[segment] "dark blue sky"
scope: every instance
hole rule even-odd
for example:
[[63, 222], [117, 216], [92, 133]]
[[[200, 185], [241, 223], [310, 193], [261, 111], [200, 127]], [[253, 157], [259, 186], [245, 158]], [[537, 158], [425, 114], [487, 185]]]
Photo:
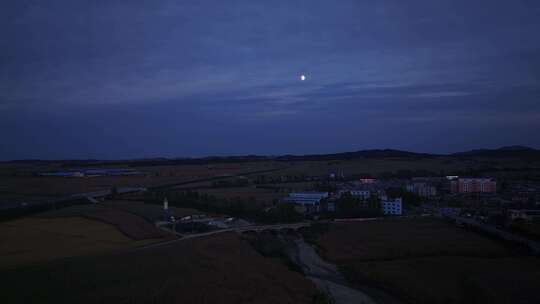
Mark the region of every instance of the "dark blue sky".
[[[115, 158], [195, 156], [237, 154], [319, 153], [377, 148], [390, 148], [439, 153], [516, 144], [540, 147], [540, 11], [540, 1], [472, 0], [338, 0], [239, 0], [147, 1], [3, 0], [0, 5], [0, 159], [43, 158]], [[308, 76], [305, 82], [298, 80], [302, 72]]]

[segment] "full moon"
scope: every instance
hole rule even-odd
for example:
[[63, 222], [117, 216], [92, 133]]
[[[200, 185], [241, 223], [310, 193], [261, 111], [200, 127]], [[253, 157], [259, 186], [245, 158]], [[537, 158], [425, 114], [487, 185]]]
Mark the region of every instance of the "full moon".
[[305, 81], [306, 80], [306, 76], [305, 75], [301, 75], [300, 78], [301, 81]]

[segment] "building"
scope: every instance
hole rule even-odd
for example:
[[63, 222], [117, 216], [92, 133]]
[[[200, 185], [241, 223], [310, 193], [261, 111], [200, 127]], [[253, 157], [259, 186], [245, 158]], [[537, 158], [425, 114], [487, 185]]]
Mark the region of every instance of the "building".
[[373, 178], [361, 178], [360, 181], [363, 184], [373, 184], [373, 183], [377, 182], [377, 180]]
[[381, 201], [381, 205], [382, 209], [384, 215], [402, 215], [402, 198], [389, 199], [388, 197], [384, 196], [383, 196]]
[[305, 205], [309, 205], [318, 204], [320, 203], [321, 199], [326, 198], [329, 196], [328, 192], [292, 192], [288, 194], [290, 195], [286, 198], [287, 201]]
[[334, 202], [328, 202], [327, 207], [327, 211], [330, 212], [335, 212], [336, 210], [336, 203]]
[[432, 197], [437, 195], [437, 188], [424, 182], [414, 182], [416, 183], [408, 184], [406, 187], [406, 191], [414, 193], [418, 195], [418, 196], [425, 197]]
[[496, 181], [491, 178], [459, 178], [451, 181], [451, 192], [454, 193], [496, 193]]
[[328, 192], [293, 192], [288, 194], [290, 195], [284, 199], [285, 202], [290, 203], [296, 204], [300, 209], [298, 210], [305, 210], [304, 213], [309, 211], [314, 212], [319, 212], [320, 208], [321, 199], [328, 198], [329, 194]]
[[104, 169], [81, 169], [64, 171], [48, 172], [44, 172], [36, 173], [37, 176], [56, 177], [86, 177], [109, 176], [123, 176], [140, 175], [144, 175], [144, 173], [136, 170], [123, 168], [108, 168]]
[[531, 221], [540, 219], [540, 210], [511, 209], [507, 211], [508, 217], [511, 221], [518, 220], [518, 219], [526, 221]]
[[86, 175], [82, 172], [78, 171], [61, 171], [59, 172], [49, 172], [37, 173], [38, 176], [47, 177], [83, 177]]
[[349, 192], [351, 195], [352, 196], [356, 198], [360, 198], [364, 200], [366, 200], [370, 198], [371, 194], [370, 190], [350, 190]]
[[451, 207], [442, 207], [440, 208], [439, 209], [439, 215], [443, 217], [458, 217], [461, 213], [462, 209], [461, 208]]
[[340, 197], [341, 197], [345, 194], [349, 194], [353, 197], [355, 198], [359, 198], [363, 200], [366, 200], [371, 197], [371, 192], [370, 190], [362, 189], [342, 189], [337, 192], [337, 196]]
[[319, 208], [321, 212], [336, 212], [336, 199], [332, 197], [327, 198], [329, 199], [323, 200], [322, 200], [319, 206], [321, 207]]
[[163, 216], [165, 221], [169, 221], [174, 222], [175, 220], [174, 216], [172, 214], [169, 209], [169, 205], [168, 200], [165, 196], [163, 203]]

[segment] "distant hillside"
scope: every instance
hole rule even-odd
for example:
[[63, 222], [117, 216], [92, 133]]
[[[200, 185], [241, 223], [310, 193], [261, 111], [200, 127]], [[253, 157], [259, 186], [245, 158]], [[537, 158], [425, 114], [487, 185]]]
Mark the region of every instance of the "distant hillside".
[[477, 149], [464, 152], [460, 152], [452, 154], [450, 156], [463, 157], [490, 157], [505, 158], [509, 157], [522, 158], [536, 158], [540, 157], [540, 150], [524, 146], [506, 146], [496, 149]]
[[324, 154], [291, 155], [271, 156], [251, 155], [229, 156], [215, 156], [195, 158], [156, 158], [117, 160], [97, 160], [93, 159], [81, 160], [56, 160], [52, 161], [30, 160], [17, 160], [0, 163], [37, 163], [44, 164], [61, 162], [64, 167], [91, 167], [128, 166], [132, 167], [151, 166], [178, 165], [195, 165], [217, 163], [234, 163], [268, 161], [315, 161], [344, 160], [364, 158], [423, 158], [446, 157], [470, 157], [515, 158], [540, 159], [540, 150], [523, 146], [508, 146], [495, 149], [478, 149], [450, 154], [438, 154], [420, 153], [390, 149], [381, 149], [363, 150], [352, 152], [348, 152]]
[[353, 152], [348, 152], [329, 154], [298, 155], [286, 155], [277, 157], [276, 160], [287, 161], [315, 160], [338, 160], [345, 159], [368, 158], [416, 158], [431, 157], [438, 156], [433, 154], [419, 153], [398, 150], [386, 149], [375, 149], [373, 150], [364, 150]]
[[266, 161], [314, 161], [341, 160], [363, 158], [413, 158], [434, 157], [436, 155], [387, 149], [379, 149], [377, 150], [365, 150], [353, 152], [347, 152], [330, 154], [294, 155], [272, 156], [246, 155], [244, 156], [220, 156], [196, 158], [173, 158], [169, 159], [165, 158], [140, 159], [132, 160], [102, 161], [94, 160], [68, 161], [64, 161], [63, 167], [89, 167], [112, 166], [128, 166], [132, 167], [151, 166], [176, 165], [195, 165], [215, 163], [236, 163]]
[[341, 160], [363, 158], [416, 158], [435, 157], [438, 155], [387, 149], [375, 149], [373, 150], [364, 150], [353, 152], [348, 152], [329, 154], [293, 155], [273, 156], [248, 155], [238, 156], [215, 156], [196, 158], [157, 158], [137, 159], [115, 160], [97, 160], [93, 159], [77, 160], [57, 160], [51, 161], [29, 160], [17, 160], [0, 163], [55, 163], [61, 162], [63, 167], [69, 168], [80, 167], [100, 167], [123, 166], [135, 167], [152, 166], [181, 165], [195, 165], [217, 163], [236, 163], [266, 161], [312, 161]]

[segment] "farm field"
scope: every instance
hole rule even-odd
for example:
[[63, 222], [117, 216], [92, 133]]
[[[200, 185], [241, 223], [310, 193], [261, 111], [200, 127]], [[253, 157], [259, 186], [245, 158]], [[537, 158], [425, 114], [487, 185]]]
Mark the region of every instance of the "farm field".
[[[385, 157], [381, 158], [364, 158], [322, 161], [267, 161], [232, 163], [169, 165], [141, 167], [129, 167], [118, 165], [119, 168], [130, 168], [144, 173], [143, 175], [127, 176], [107, 176], [78, 178], [46, 177], [33, 176], [38, 172], [70, 170], [61, 163], [8, 163], [0, 164], [0, 201], [22, 201], [26, 198], [34, 200], [80, 193], [108, 190], [112, 187], [147, 187], [173, 183], [178, 183], [214, 177], [223, 177], [263, 170], [282, 169], [277, 171], [258, 174], [253, 176], [254, 179], [264, 176], [264, 181], [272, 183], [290, 182], [306, 177], [319, 176], [327, 176], [331, 173], [342, 173], [347, 176], [355, 176], [370, 175], [377, 176], [402, 171], [437, 174], [485, 168], [494, 176], [507, 174], [506, 171], [496, 172], [490, 172], [494, 168], [499, 169], [504, 168], [510, 170], [531, 166], [540, 166], [537, 162], [529, 163], [516, 159], [497, 160], [465, 159], [450, 157], [404, 158], [397, 157], [392, 158]], [[200, 181], [192, 184], [178, 186], [178, 188], [204, 188], [211, 187], [214, 183], [205, 181]]]
[[[35, 215], [34, 217], [42, 217], [46, 218], [79, 216], [86, 217], [93, 217], [98, 220], [101, 219], [97, 216], [93, 216], [97, 213], [102, 213], [107, 210], [125, 213], [127, 219], [129, 219], [138, 221], [144, 218], [147, 222], [151, 223], [163, 217], [163, 206], [155, 204], [147, 204], [142, 201], [120, 200], [107, 200], [98, 204], [90, 204], [76, 205], [46, 212]], [[169, 210], [172, 215], [178, 218], [190, 215], [203, 214], [203, 213], [195, 209], [189, 208], [179, 208], [170, 206]]]
[[434, 256], [422, 258], [399, 259], [386, 261], [355, 261], [347, 262], [344, 271], [348, 279], [358, 284], [374, 282], [379, 286], [386, 288], [410, 303], [538, 303], [540, 299], [537, 290], [540, 279], [540, 263], [536, 257], [507, 257], [495, 258]]
[[[304, 161], [288, 162], [288, 168], [279, 171], [266, 174], [267, 180], [272, 178], [277, 180], [282, 176], [286, 177], [303, 176], [327, 176], [332, 173], [342, 173], [347, 176], [357, 175], [360, 176], [370, 175], [378, 177], [387, 173], [399, 173], [399, 171], [419, 172], [420, 175], [429, 173], [437, 175], [454, 173], [459, 172], [465, 172], [469, 170], [480, 170], [485, 171], [488, 175], [496, 177], [500, 174], [504, 175], [507, 174], [505, 170], [509, 170], [515, 173], [520, 173], [520, 169], [532, 167], [539, 168], [540, 162], [534, 160], [530, 161], [510, 158], [503, 159], [491, 158], [486, 159], [478, 158], [460, 158], [447, 156], [443, 157], [408, 158], [400, 157], [361, 158], [351, 159], [320, 161]], [[498, 170], [504, 170], [500, 173], [490, 171], [494, 168]]]
[[[103, 206], [117, 210], [121, 210], [127, 212], [135, 214], [149, 221], [154, 221], [163, 217], [163, 206], [154, 204], [147, 204], [141, 201], [113, 200], [103, 202]], [[169, 211], [171, 215], [175, 216], [175, 218], [179, 218], [192, 215], [199, 215], [204, 213], [198, 210], [191, 208], [181, 208], [169, 206]]]
[[79, 217], [65, 217], [63, 218], [24, 218], [0, 223], [0, 268], [11, 268], [23, 265], [52, 261], [59, 258], [101, 253], [130, 248], [163, 240], [163, 235], [158, 238], [135, 241], [131, 239], [110, 224]]
[[142, 176], [122, 176], [110, 177], [112, 176], [83, 178], [71, 177], [47, 177], [25, 176], [18, 176], [16, 177], [0, 177], [0, 182], [3, 186], [3, 195], [15, 195], [13, 194], [32, 196], [46, 196], [53, 197], [104, 190], [109, 190], [112, 186], [121, 187], [145, 187], [153, 184], [170, 182], [178, 180], [182, 182], [182, 178], [168, 177]]
[[102, 222], [108, 224], [112, 225], [128, 237], [134, 240], [140, 240], [152, 238], [160, 238], [165, 236], [164, 232], [160, 230], [150, 221], [129, 211], [116, 209], [110, 207], [104, 204], [95, 205], [93, 204], [88, 204], [86, 205], [78, 205], [38, 214], [36, 217], [43, 218], [76, 217], [81, 217]]
[[61, 171], [70, 169], [61, 166], [61, 164], [50, 164], [49, 166], [25, 164], [0, 164], [0, 202], [16, 199], [20, 200], [25, 198], [54, 197], [105, 190], [109, 190], [113, 187], [148, 187], [171, 183], [178, 183], [207, 178], [246, 173], [253, 171], [276, 169], [284, 165], [271, 162], [258, 162], [256, 163], [242, 163], [198, 165], [164, 166], [142, 167], [132, 168], [144, 173], [144, 175], [124, 176], [109, 176], [87, 177], [80, 178], [76, 177], [49, 177], [33, 176], [34, 173], [46, 171]]
[[404, 219], [354, 223], [329, 224], [328, 230], [318, 237], [316, 242], [323, 256], [338, 265], [351, 283], [360, 286], [370, 285], [385, 289], [408, 302], [415, 303], [531, 303], [540, 301], [536, 289], [540, 282], [540, 264], [537, 258], [517, 249], [511, 249], [498, 242], [475, 233], [459, 229], [448, 223], [430, 219]]
[[331, 260], [346, 260], [350, 259], [373, 260], [385, 260], [423, 256], [457, 255], [466, 256], [507, 256], [513, 254], [510, 250], [502, 246], [498, 242], [467, 231], [445, 222], [431, 219], [414, 219], [410, 220], [390, 219], [390, 220], [353, 223], [340, 223], [332, 224], [330, 230], [319, 238], [319, 243], [324, 249], [325, 256]]
[[399, 158], [357, 158], [359, 159], [347, 160], [317, 161], [308, 161], [294, 162], [292, 166], [285, 170], [268, 174], [271, 176], [293, 176], [297, 175], [316, 176], [326, 176], [331, 173], [338, 173], [342, 172], [346, 175], [362, 175], [369, 174], [377, 176], [382, 173], [389, 172], [396, 172], [400, 170], [427, 170], [438, 174], [441, 171], [447, 171], [464, 170], [478, 166], [477, 161], [469, 161], [447, 158], [421, 158], [417, 159]]
[[299, 273], [291, 271], [278, 260], [265, 258], [259, 254], [245, 241], [235, 234], [223, 234], [206, 238], [179, 242], [169, 246], [152, 248], [114, 255], [87, 256], [11, 270], [0, 271], [0, 276], [11, 278], [2, 285], [2, 297], [9, 303], [15, 302], [94, 303], [114, 302], [123, 303], [311, 303], [316, 291], [314, 285]]

